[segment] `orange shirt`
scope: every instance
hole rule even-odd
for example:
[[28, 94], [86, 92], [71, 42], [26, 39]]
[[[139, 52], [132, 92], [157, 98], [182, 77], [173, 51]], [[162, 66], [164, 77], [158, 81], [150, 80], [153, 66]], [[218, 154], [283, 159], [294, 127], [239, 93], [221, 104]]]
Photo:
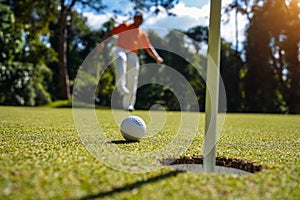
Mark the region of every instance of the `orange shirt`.
[[141, 48], [146, 49], [144, 48], [149, 48], [152, 46], [145, 32], [140, 28], [136, 28], [134, 24], [130, 24], [124, 23], [112, 29], [112, 33], [118, 35], [117, 44], [116, 43], [117, 46], [129, 51], [136, 53], [138, 53], [138, 49]]

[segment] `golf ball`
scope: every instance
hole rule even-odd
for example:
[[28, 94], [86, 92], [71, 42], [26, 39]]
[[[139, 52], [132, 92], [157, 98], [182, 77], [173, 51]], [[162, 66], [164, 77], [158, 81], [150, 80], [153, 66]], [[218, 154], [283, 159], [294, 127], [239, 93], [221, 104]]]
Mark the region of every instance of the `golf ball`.
[[145, 136], [146, 132], [146, 125], [144, 121], [140, 117], [136, 116], [129, 116], [122, 121], [120, 129], [121, 132], [123, 137], [127, 140], [130, 141], [138, 141]]

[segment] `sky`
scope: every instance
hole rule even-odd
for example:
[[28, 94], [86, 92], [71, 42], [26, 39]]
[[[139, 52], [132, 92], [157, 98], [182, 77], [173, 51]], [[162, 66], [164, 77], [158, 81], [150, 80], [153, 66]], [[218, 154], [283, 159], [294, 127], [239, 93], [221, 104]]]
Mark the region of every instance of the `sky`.
[[[169, 16], [164, 12], [159, 13], [158, 15], [154, 15], [150, 13], [145, 13], [144, 20], [145, 18], [142, 28], [147, 28], [156, 27], [170, 29], [174, 29], [187, 30], [192, 27], [201, 25], [208, 26], [209, 22], [210, 0], [180, 0], [178, 4], [171, 10], [177, 16]], [[103, 14], [97, 14], [90, 12], [84, 12], [83, 15], [87, 17], [89, 26], [95, 29], [99, 29], [105, 21], [106, 22], [110, 17], [114, 16], [112, 10], [117, 9], [122, 9], [123, 13], [128, 13], [133, 12], [133, 5], [127, 0], [102, 0], [104, 4], [108, 6], [108, 7]], [[223, 23], [228, 18], [224, 15], [222, 16], [221, 35], [226, 41], [231, 42], [235, 45], [235, 15], [233, 12], [228, 23]], [[238, 37], [241, 42], [245, 40], [245, 36], [244, 32], [247, 21], [245, 17], [238, 15], [239, 22], [238, 27], [239, 32]], [[118, 16], [117, 23], [121, 23], [129, 19], [128, 17]], [[222, 0], [222, 5], [223, 9], [227, 5], [233, 1], [231, 0]]]

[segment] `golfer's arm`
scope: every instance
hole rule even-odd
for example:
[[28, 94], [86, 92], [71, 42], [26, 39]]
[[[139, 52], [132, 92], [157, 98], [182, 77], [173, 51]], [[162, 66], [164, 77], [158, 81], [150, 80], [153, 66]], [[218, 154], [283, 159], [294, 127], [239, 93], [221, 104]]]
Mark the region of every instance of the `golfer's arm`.
[[161, 58], [153, 47], [149, 47], [151, 48], [147, 48], [145, 49], [148, 54], [154, 59], [155, 59], [157, 63], [162, 63], [163, 61], [163, 59]]

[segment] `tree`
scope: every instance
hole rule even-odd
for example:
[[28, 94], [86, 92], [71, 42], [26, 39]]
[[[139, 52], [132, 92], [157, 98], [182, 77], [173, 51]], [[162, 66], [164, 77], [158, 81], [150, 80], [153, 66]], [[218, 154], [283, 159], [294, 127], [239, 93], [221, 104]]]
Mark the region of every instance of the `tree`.
[[286, 18], [285, 28], [286, 33], [285, 38], [282, 42], [282, 49], [284, 53], [283, 70], [283, 74], [282, 78], [284, 87], [282, 88], [284, 91], [284, 97], [287, 103], [288, 107], [288, 111], [291, 113], [300, 113], [300, 103], [299, 105], [300, 99], [300, 56], [299, 58], [300, 52], [299, 48], [300, 42], [300, 32], [294, 30], [300, 30], [300, 22], [299, 18], [300, 12], [299, 1], [295, 0], [292, 0], [286, 8], [285, 14]]
[[279, 112], [278, 108], [282, 102], [278, 102], [278, 90], [277, 83], [274, 72], [270, 63], [271, 56], [269, 43], [271, 38], [270, 37], [269, 26], [271, 22], [266, 16], [265, 10], [257, 8], [254, 12], [250, 25], [247, 32], [247, 37], [246, 58], [248, 66], [246, 75], [245, 80], [245, 98], [248, 112]]
[[[25, 30], [26, 27], [22, 20], [17, 20], [13, 12], [6, 6], [0, 4], [1, 15], [0, 42], [1, 49], [0, 64], [1, 64], [0, 71], [0, 104], [19, 105], [27, 105], [32, 106], [47, 103], [50, 101], [50, 96], [47, 91], [47, 77], [50, 77], [51, 73], [45, 64], [45, 60], [48, 59], [47, 55], [51, 55], [51, 51], [46, 46], [36, 39], [40, 33], [39, 31], [32, 31], [36, 29], [28, 25], [27, 28], [32, 30], [29, 35]], [[18, 10], [18, 6], [14, 5], [14, 9]]]
[[179, 0], [129, 0], [135, 4], [135, 8], [133, 9], [145, 9], [149, 11], [150, 9], [154, 7], [154, 13], [157, 14], [163, 9], [170, 15], [175, 15], [169, 11], [173, 8], [174, 8], [175, 5], [178, 4]]
[[57, 22], [58, 28], [58, 44], [57, 48], [58, 56], [59, 81], [59, 83], [60, 92], [59, 93], [60, 99], [70, 99], [70, 95], [71, 95], [70, 91], [69, 78], [67, 67], [67, 41], [68, 31], [67, 26], [71, 19], [71, 17], [72, 11], [75, 5], [81, 6], [84, 7], [88, 7], [98, 12], [102, 10], [104, 7], [101, 0], [88, 0], [90, 1], [82, 0], [74, 0], [70, 1], [66, 0], [59, 0], [58, 2], [59, 7], [58, 14], [58, 18]]
[[[225, 88], [227, 100], [227, 111], [232, 112], [237, 112], [242, 110], [241, 105], [242, 104], [241, 99], [242, 82], [241, 81], [241, 70], [244, 64], [241, 58], [240, 54], [237, 50], [233, 50], [232, 43], [225, 42], [222, 38], [221, 45], [221, 61], [220, 72]], [[197, 26], [187, 30], [186, 34], [193, 39], [192, 43], [195, 48], [197, 53], [200, 51], [201, 47], [208, 44], [208, 27]], [[206, 94], [202, 94], [203, 98]]]
[[1, 63], [12, 64], [17, 55], [21, 53], [22, 49], [22, 35], [21, 28], [16, 22], [16, 20], [14, 14], [10, 11], [9, 7], [4, 5], [0, 4], [0, 10], [1, 8], [0, 17], [1, 21], [0, 26], [1, 26], [0, 33], [0, 49], [1, 47], [0, 61]]
[[208, 27], [204, 26], [195, 26], [197, 27], [190, 28], [185, 34], [191, 38], [193, 39], [192, 42], [196, 50], [196, 53], [199, 53], [200, 50], [202, 45], [206, 45], [207, 47], [208, 41]]
[[251, 112], [284, 112], [299, 113], [300, 109], [297, 102], [299, 102], [299, 67], [299, 31], [294, 31], [299, 29], [299, 0], [293, 0], [288, 1], [282, 0], [250, 0], [244, 1], [240, 0], [236, 0], [228, 7], [227, 11], [235, 10], [240, 13], [246, 15], [249, 21], [249, 25], [247, 30], [246, 57], [247, 66], [245, 72], [243, 97], [246, 102], [246, 111]]
[[233, 49], [232, 47], [232, 43], [227, 42], [223, 40], [222, 39], [221, 48], [221, 57], [220, 72], [224, 85], [226, 94], [227, 102], [227, 111], [230, 112], [238, 112], [242, 111], [242, 102], [241, 95], [243, 90], [242, 85], [241, 71], [243, 68], [245, 64], [242, 60], [239, 52]]
[[8, 7], [0, 4], [0, 47], [1, 51], [0, 58], [0, 104], [7, 104], [13, 100], [15, 86], [14, 88], [15, 77], [14, 79], [15, 74], [14, 72], [13, 63], [16, 62], [16, 57], [22, 50], [22, 37], [21, 28], [16, 24], [15, 17]]
[[[268, 0], [262, 6], [258, 7], [253, 11], [253, 15], [248, 31], [248, 36], [247, 59], [249, 67], [248, 70], [248, 88], [251, 93], [248, 93], [248, 100], [252, 101], [249, 105], [253, 107], [259, 108], [260, 103], [264, 101], [264, 108], [260, 107], [267, 112], [299, 112], [299, 108], [296, 103], [299, 99], [299, 66], [299, 50], [297, 47], [299, 43], [299, 34], [296, 30], [299, 26], [299, 7], [295, 5], [291, 5], [297, 1], [292, 1], [288, 7], [285, 0], [278, 0], [274, 1]], [[265, 80], [262, 82], [258, 83], [258, 80]], [[253, 101], [256, 97], [257, 101]]]

